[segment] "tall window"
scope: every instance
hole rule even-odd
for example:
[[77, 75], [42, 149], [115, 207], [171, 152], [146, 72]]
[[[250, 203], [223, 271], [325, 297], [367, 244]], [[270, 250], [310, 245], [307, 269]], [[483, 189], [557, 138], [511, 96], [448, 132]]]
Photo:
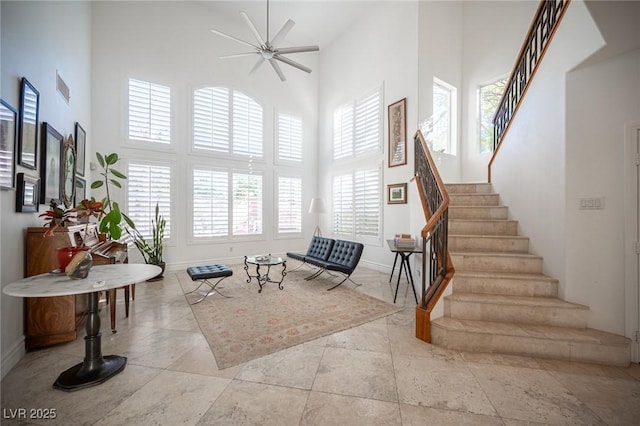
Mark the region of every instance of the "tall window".
[[131, 162], [128, 166], [128, 178], [127, 213], [143, 236], [152, 237], [152, 220], [155, 216], [155, 208], [157, 202], [160, 212], [166, 221], [165, 238], [171, 238], [171, 216], [170, 212], [171, 198], [171, 166], [167, 164], [156, 164], [141, 162]]
[[445, 82], [434, 77], [433, 84], [433, 118], [432, 147], [435, 152], [443, 152], [451, 154], [455, 154], [455, 147], [457, 120], [457, 89], [453, 86]]
[[249, 172], [234, 172], [222, 169], [197, 169], [193, 169], [193, 224], [192, 235], [197, 238], [249, 235], [262, 235], [263, 195], [262, 175]]
[[239, 91], [223, 87], [208, 87], [194, 91], [193, 126], [193, 145], [195, 149], [227, 153], [246, 156], [263, 157], [263, 109], [254, 99]]
[[362, 169], [334, 176], [333, 183], [333, 233], [347, 236], [357, 239], [369, 238], [379, 239], [381, 235], [381, 168]]
[[171, 140], [171, 95], [169, 87], [129, 78], [129, 139], [132, 140], [164, 144], [170, 144]]
[[277, 197], [278, 209], [277, 213], [278, 223], [278, 233], [283, 234], [302, 233], [302, 179], [298, 177], [278, 176], [277, 183]]
[[382, 145], [381, 131], [382, 127], [382, 92], [380, 88], [375, 91], [347, 105], [338, 108], [334, 111], [333, 152], [333, 159], [339, 159], [379, 151]]
[[301, 162], [303, 149], [302, 124], [302, 118], [298, 116], [284, 113], [278, 113], [277, 118], [277, 156], [278, 160]]
[[478, 91], [478, 109], [479, 153], [493, 152], [493, 124], [492, 120], [501, 98], [504, 92], [506, 84], [508, 80], [504, 78], [487, 85], [481, 86]]

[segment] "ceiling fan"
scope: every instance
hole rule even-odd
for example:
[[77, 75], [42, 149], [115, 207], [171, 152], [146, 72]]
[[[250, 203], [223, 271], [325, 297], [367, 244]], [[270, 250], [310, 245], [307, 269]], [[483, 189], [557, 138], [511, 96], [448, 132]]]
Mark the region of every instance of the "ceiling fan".
[[265, 61], [268, 61], [281, 80], [285, 82], [286, 78], [277, 61], [284, 63], [311, 74], [311, 69], [282, 55], [288, 54], [319, 51], [319, 46], [315, 45], [308, 46], [288, 47], [277, 48], [276, 45], [283, 40], [295, 24], [293, 20], [289, 19], [272, 39], [269, 38], [269, 0], [267, 0], [267, 20], [266, 41], [262, 37], [248, 15], [242, 11], [240, 13], [247, 23], [259, 44], [254, 44], [216, 30], [210, 30], [215, 34], [225, 37], [252, 48], [252, 52], [247, 52], [224, 56], [219, 59], [225, 59], [255, 55], [259, 55], [258, 60], [250, 72], [251, 73], [255, 72]]

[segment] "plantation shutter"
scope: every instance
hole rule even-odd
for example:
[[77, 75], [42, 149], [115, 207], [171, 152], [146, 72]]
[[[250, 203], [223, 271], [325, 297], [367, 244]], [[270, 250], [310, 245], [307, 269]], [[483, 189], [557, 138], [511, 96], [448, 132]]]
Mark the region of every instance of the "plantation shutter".
[[171, 194], [171, 169], [170, 165], [138, 163], [129, 163], [128, 168], [127, 178], [128, 186], [127, 213], [134, 223], [136, 227], [145, 238], [150, 238], [152, 234], [152, 220], [155, 216], [156, 202], [159, 206], [159, 211], [166, 221], [165, 238], [171, 238], [171, 218], [170, 214]]
[[277, 127], [278, 159], [291, 161], [302, 162], [302, 157], [303, 142], [302, 135], [302, 118], [294, 115], [279, 113]]
[[192, 232], [194, 237], [207, 237], [226, 236], [229, 232], [229, 174], [225, 171], [221, 171], [193, 169], [193, 227]]
[[233, 154], [249, 155], [257, 157], [262, 157], [263, 136], [263, 120], [262, 107], [250, 97], [238, 91], [234, 91], [233, 96], [233, 127], [232, 131], [233, 139]]
[[209, 87], [194, 91], [193, 132], [193, 144], [194, 148], [213, 151], [224, 152], [229, 152], [230, 134], [230, 94], [229, 89], [221, 87]]
[[381, 114], [380, 115], [381, 98], [380, 90], [362, 99], [355, 102], [355, 116], [354, 137], [355, 151], [356, 155], [364, 153], [378, 150], [380, 146]]
[[278, 177], [278, 233], [297, 233], [302, 232], [302, 179], [295, 177]]
[[336, 234], [353, 234], [354, 215], [353, 192], [353, 174], [345, 174], [343, 175], [335, 176], [333, 180], [333, 232]]
[[233, 173], [233, 226], [232, 235], [257, 235], [262, 234], [262, 175], [239, 173]]
[[129, 79], [129, 138], [133, 140], [138, 140], [157, 143], [170, 144], [171, 132], [171, 96], [169, 87], [159, 85], [148, 82], [133, 79]]
[[348, 157], [353, 154], [353, 110], [352, 105], [350, 105], [337, 109], [334, 113], [333, 158], [338, 159]]
[[380, 170], [377, 168], [368, 170], [356, 171], [354, 179], [355, 181], [354, 201], [356, 214], [355, 217], [355, 236], [378, 238], [380, 234], [380, 208], [381, 204], [380, 175]]

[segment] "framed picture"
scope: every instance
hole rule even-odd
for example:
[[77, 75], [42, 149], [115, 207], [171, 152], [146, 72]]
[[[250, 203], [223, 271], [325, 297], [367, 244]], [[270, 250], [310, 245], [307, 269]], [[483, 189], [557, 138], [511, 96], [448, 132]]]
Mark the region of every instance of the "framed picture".
[[86, 182], [83, 178], [76, 176], [75, 181], [74, 205], [78, 205], [82, 200], [86, 199]]
[[0, 189], [13, 189], [15, 185], [15, 161], [17, 137], [18, 115], [17, 110], [0, 98]]
[[36, 168], [38, 132], [39, 93], [27, 79], [23, 77], [21, 88], [21, 104], [20, 106], [18, 163], [27, 168], [35, 170]]
[[79, 123], [76, 122], [75, 127], [75, 140], [76, 162], [76, 174], [79, 176], [84, 177], [85, 169], [85, 163], [86, 141], [86, 133]]
[[26, 175], [23, 173], [17, 173], [16, 198], [16, 212], [38, 212], [39, 206], [38, 193], [39, 195], [39, 179]]
[[73, 203], [73, 199], [75, 195], [75, 182], [76, 160], [76, 154], [74, 146], [74, 140], [72, 135], [69, 135], [63, 146], [62, 161], [61, 199], [66, 208], [70, 208]]
[[49, 204], [53, 198], [59, 205], [61, 199], [62, 163], [63, 136], [45, 121], [42, 125], [42, 146], [40, 175], [41, 179], [40, 200], [43, 204]]
[[393, 184], [387, 185], [388, 191], [388, 199], [387, 204], [403, 204], [407, 203], [407, 183], [402, 183], [400, 184]]
[[407, 147], [406, 124], [406, 98], [404, 98], [388, 106], [389, 149], [389, 167], [393, 167], [407, 164]]

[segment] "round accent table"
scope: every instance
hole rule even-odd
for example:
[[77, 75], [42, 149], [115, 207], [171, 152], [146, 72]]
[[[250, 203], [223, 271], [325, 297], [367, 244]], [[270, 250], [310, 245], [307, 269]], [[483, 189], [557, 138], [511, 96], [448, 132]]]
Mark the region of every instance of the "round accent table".
[[[244, 261], [245, 265], [244, 268], [248, 276], [247, 283], [251, 282], [254, 277], [257, 281], [259, 286], [258, 292], [261, 293], [264, 285], [268, 282], [277, 283], [280, 290], [283, 290], [282, 283], [286, 274], [286, 260], [279, 257], [268, 255], [262, 256], [246, 256]], [[271, 266], [282, 265], [281, 276], [279, 281], [270, 278], [270, 272]], [[253, 276], [249, 271], [249, 265], [256, 265], [256, 272]], [[266, 273], [261, 274], [260, 267], [267, 267]]]
[[91, 267], [88, 278], [82, 279], [72, 279], [64, 274], [48, 273], [33, 276], [11, 283], [4, 287], [3, 292], [8, 295], [18, 297], [40, 297], [63, 296], [81, 294], [87, 294], [88, 301], [86, 325], [85, 350], [85, 356], [84, 361], [61, 373], [52, 387], [66, 391], [73, 391], [100, 384], [122, 371], [126, 364], [127, 359], [123, 356], [114, 355], [102, 356], [101, 344], [100, 319], [98, 311], [99, 292], [102, 291], [142, 282], [157, 275], [160, 271], [159, 266], [142, 264], [110, 264]]

